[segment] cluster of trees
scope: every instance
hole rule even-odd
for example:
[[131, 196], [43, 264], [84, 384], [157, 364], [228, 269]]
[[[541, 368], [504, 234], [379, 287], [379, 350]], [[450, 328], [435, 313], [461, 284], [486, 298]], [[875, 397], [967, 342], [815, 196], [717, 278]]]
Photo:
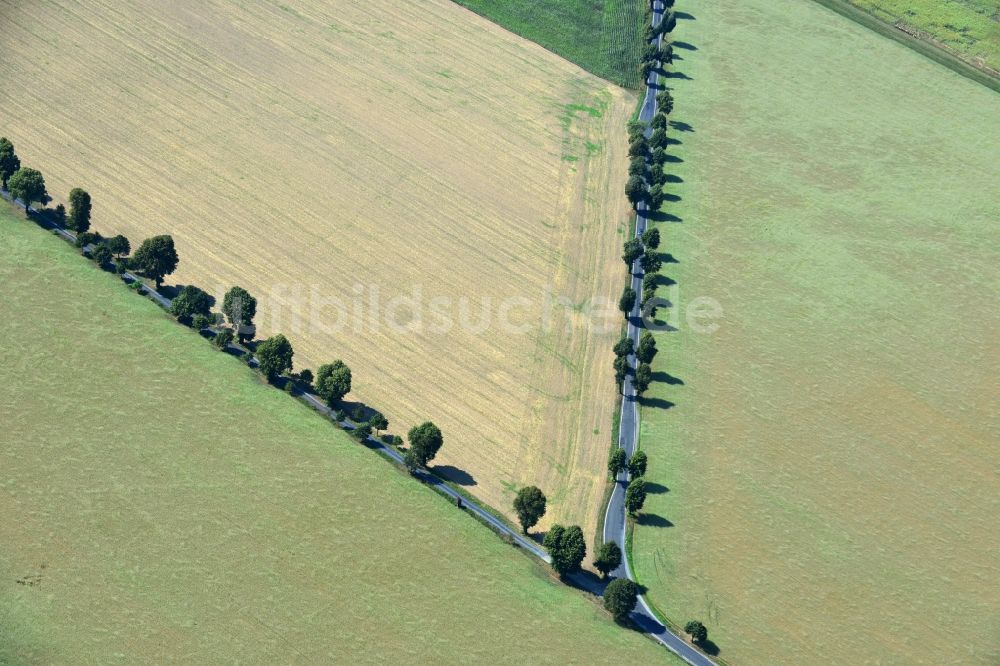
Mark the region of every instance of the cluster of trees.
[[635, 369], [633, 380], [633, 385], [638, 395], [642, 395], [649, 387], [652, 382], [652, 371], [651, 364], [658, 351], [655, 338], [649, 331], [643, 331], [640, 337], [639, 345], [636, 347], [629, 336], [623, 336], [613, 347], [615, 358], [613, 363], [615, 374], [616, 389], [621, 393], [623, 389], [623, 382], [632, 369], [628, 356], [635, 354], [638, 363]]
[[630, 460], [623, 448], [617, 447], [609, 454], [608, 469], [611, 478], [615, 479], [621, 473], [627, 470], [631, 480], [626, 489], [625, 498], [625, 507], [631, 515], [636, 515], [643, 507], [646, 497], [646, 490], [644, 476], [646, 472], [648, 460], [644, 451], [637, 451]]

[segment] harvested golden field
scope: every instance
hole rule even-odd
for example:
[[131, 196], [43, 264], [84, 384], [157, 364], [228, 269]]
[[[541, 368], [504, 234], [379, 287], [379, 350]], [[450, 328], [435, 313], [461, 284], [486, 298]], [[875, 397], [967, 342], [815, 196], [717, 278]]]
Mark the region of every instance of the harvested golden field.
[[354, 398], [382, 409], [400, 435], [417, 422], [432, 418], [445, 432], [446, 446], [435, 462], [485, 500], [508, 512], [514, 486], [536, 483], [550, 495], [551, 519], [595, 526], [613, 405], [607, 347], [617, 330], [602, 337], [586, 314], [595, 297], [612, 298], [621, 285], [617, 235], [628, 214], [621, 190], [625, 164], [623, 127], [635, 101], [631, 95], [445, 0], [406, 3], [291, 0], [287, 4], [61, 0], [0, 6], [3, 59], [0, 63], [0, 132], [12, 138], [25, 165], [41, 168], [57, 201], [76, 185], [93, 194], [95, 229], [130, 236], [134, 246], [146, 235], [172, 233], [182, 264], [168, 282], [194, 283], [216, 294], [237, 283], [259, 297], [259, 334], [284, 333], [294, 342], [296, 370], [342, 358], [354, 369]]

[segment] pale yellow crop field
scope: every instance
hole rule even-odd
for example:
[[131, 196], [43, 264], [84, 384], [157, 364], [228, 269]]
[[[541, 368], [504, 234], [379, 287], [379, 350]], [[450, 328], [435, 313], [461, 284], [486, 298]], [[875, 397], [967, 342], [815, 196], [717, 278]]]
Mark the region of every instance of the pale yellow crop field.
[[[182, 264], [167, 283], [196, 284], [214, 293], [238, 283], [260, 298], [260, 334], [284, 333], [293, 341], [297, 370], [342, 358], [354, 369], [354, 398], [381, 408], [400, 435], [418, 421], [433, 419], [445, 432], [446, 444], [437, 461], [478, 496], [509, 513], [514, 486], [536, 483], [550, 495], [551, 519], [595, 526], [614, 400], [607, 351], [614, 334], [601, 335], [588, 324], [588, 303], [615, 296], [622, 280], [618, 252], [628, 208], [621, 193], [626, 156], [621, 136], [635, 97], [445, 0], [415, 2], [288, 0], [287, 4], [193, 1], [60, 0], [0, 5], [0, 133], [12, 138], [24, 163], [41, 169], [58, 201], [75, 185], [92, 193], [96, 230], [129, 235], [134, 244], [151, 234], [172, 233]], [[573, 307], [544, 305], [548, 293]], [[417, 295], [418, 307], [397, 300]], [[484, 309], [492, 322], [480, 326]]]

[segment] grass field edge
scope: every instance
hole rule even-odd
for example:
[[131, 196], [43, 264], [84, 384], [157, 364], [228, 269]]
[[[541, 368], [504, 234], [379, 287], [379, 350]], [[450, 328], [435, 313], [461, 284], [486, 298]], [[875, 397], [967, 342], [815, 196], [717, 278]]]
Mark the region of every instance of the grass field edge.
[[863, 8], [853, 4], [848, 0], [812, 0], [818, 4], [858, 24], [907, 47], [962, 76], [1000, 93], [1000, 79], [976, 66], [944, 45], [911, 35], [886, 22]]

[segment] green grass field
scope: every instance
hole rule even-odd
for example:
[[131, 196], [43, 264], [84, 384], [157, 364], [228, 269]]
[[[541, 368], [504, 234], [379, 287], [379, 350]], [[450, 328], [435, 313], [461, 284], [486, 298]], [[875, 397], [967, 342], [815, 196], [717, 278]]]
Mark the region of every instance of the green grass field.
[[655, 383], [642, 414], [641, 446], [650, 454], [650, 481], [656, 483], [634, 541], [637, 570], [654, 603], [672, 620], [703, 619], [724, 660], [739, 664], [1000, 663], [1000, 568], [998, 387], [1000, 264], [997, 221], [1000, 210], [1000, 96], [812, 2], [679, 2], [677, 8], [694, 16], [677, 22], [677, 67], [675, 120], [690, 124], [690, 131], [675, 131], [674, 193], [682, 199], [665, 207], [680, 222], [660, 222], [665, 250], [676, 258], [663, 272], [678, 282], [676, 294], [662, 293], [684, 309], [697, 297], [714, 297], [725, 311], [715, 335], [696, 334], [681, 316], [678, 332], [660, 334]]
[[640, 82], [638, 66], [644, 44], [642, 40], [646, 23], [645, 10], [648, 4], [642, 0], [476, 0], [454, 0], [459, 4], [544, 47], [597, 75], [629, 88], [637, 88]]
[[847, 0], [891, 25], [899, 21], [930, 35], [936, 40], [960, 54], [963, 58], [973, 62], [981, 62], [995, 70], [1000, 70], [1000, 5], [994, 0]]
[[0, 663], [591, 663], [598, 662], [661, 663], [671, 657], [646, 638], [616, 626], [596, 603], [551, 579], [543, 568], [504, 544], [490, 531], [283, 393], [261, 384], [244, 364], [220, 352], [80, 257], [69, 246], [10, 212], [5, 203], [0, 213], [0, 313], [4, 343], [0, 348], [0, 543]]

